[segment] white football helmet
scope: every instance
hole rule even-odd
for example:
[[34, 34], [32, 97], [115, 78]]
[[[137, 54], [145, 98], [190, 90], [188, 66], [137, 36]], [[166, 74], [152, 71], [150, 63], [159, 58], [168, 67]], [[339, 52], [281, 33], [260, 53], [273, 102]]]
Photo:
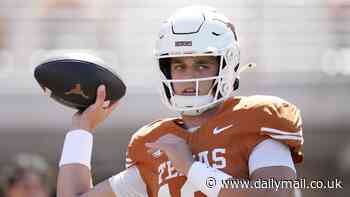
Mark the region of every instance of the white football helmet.
[[[215, 106], [231, 96], [233, 91], [238, 88], [238, 78], [240, 59], [240, 54], [237, 36], [234, 27], [226, 17], [219, 13], [213, 8], [209, 7], [195, 6], [180, 9], [163, 23], [161, 27], [156, 45], [155, 54], [159, 67], [161, 79], [161, 93], [162, 101], [171, 109], [187, 115], [197, 115]], [[171, 78], [169, 58], [176, 57], [183, 57], [186, 56], [213, 56], [217, 57], [219, 65], [219, 71], [217, 76], [205, 78], [198, 78], [179, 80]], [[196, 95], [192, 96], [175, 95], [172, 84], [184, 82], [194, 82], [196, 85]], [[209, 80], [213, 81], [213, 85], [207, 95], [199, 95], [199, 82]]]

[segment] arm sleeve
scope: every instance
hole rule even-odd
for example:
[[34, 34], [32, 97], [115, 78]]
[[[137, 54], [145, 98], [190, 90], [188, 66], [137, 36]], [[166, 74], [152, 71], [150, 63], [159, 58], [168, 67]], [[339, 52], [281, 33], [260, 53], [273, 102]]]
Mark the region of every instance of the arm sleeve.
[[146, 186], [142, 178], [141, 177], [136, 165], [133, 166], [109, 178], [109, 182], [111, 186], [112, 189], [117, 197], [147, 197], [147, 191]]
[[285, 166], [291, 168], [296, 174], [296, 170], [294, 164], [289, 147], [281, 142], [272, 139], [268, 139], [261, 142], [256, 146], [254, 148], [251, 154], [250, 154], [248, 163], [249, 167], [249, 173], [250, 175], [256, 170], [260, 168], [266, 167], [277, 166]]

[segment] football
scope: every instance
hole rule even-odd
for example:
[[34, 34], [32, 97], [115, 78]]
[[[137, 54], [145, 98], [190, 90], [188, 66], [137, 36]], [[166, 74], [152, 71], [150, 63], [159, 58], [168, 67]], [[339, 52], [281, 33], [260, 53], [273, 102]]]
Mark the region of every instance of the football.
[[108, 100], [112, 102], [119, 100], [126, 94], [126, 86], [120, 77], [112, 70], [110, 66], [98, 58], [89, 54], [71, 53], [58, 55], [48, 58], [35, 67], [34, 74], [35, 78], [46, 94], [58, 102], [69, 107], [82, 111], [95, 102], [97, 89], [99, 85], [105, 85], [106, 89], [106, 101]]

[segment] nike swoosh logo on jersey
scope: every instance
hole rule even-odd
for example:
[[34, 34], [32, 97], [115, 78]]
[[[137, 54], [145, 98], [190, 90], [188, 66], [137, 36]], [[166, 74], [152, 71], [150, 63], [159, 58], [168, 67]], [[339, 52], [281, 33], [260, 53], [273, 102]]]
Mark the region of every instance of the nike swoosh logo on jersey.
[[222, 128], [216, 127], [213, 129], [213, 134], [216, 135], [222, 132], [227, 129], [232, 127], [234, 125], [230, 124], [232, 125], [229, 125], [225, 127]]

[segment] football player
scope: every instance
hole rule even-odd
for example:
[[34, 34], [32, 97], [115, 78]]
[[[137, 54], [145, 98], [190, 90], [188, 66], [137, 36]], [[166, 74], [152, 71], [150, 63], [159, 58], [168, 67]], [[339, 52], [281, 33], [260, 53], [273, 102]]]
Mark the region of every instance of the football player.
[[239, 85], [239, 74], [246, 68], [240, 64], [239, 44], [234, 27], [227, 18], [210, 7], [197, 7], [182, 8], [162, 24], [155, 51], [161, 76], [161, 95], [165, 104], [172, 110], [179, 112], [180, 117], [157, 120], [141, 128], [134, 134], [128, 147], [126, 169], [103, 182], [93, 187], [91, 182], [90, 163], [93, 137], [97, 125], [107, 118], [117, 104], [104, 107], [105, 89], [103, 85], [98, 88], [96, 103], [81, 114], [74, 115], [73, 120], [74, 129], [67, 134], [62, 153], [58, 181], [58, 197], [92, 197], [103, 196], [107, 197], [144, 196], [156, 197], [219, 196], [290, 196], [293, 190], [272, 188], [261, 189], [250, 187], [225, 187], [220, 182], [229, 178], [254, 181], [261, 179], [293, 180], [297, 177], [294, 163], [301, 162], [303, 157], [301, 150], [303, 142], [301, 117], [299, 109], [294, 105], [277, 97], [267, 96], [259, 96], [241, 97], [232, 95]]

